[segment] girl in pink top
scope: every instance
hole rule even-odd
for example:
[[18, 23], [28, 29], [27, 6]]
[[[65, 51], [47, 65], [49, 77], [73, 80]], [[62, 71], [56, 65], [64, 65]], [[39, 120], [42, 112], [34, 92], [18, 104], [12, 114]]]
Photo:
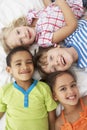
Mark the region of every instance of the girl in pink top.
[[29, 47], [35, 41], [36, 41], [38, 45], [44, 47], [53, 46], [63, 40], [72, 33], [76, 29], [77, 25], [77, 19], [81, 18], [84, 12], [84, 9], [82, 0], [57, 0], [54, 2], [53, 3], [49, 0], [43, 0], [46, 7], [46, 8], [43, 9], [39, 11], [32, 10], [28, 12], [27, 19], [25, 17], [17, 19], [13, 24], [8, 27], [3, 29], [2, 31], [3, 35], [2, 37], [3, 41], [3, 44], [6, 50], [8, 49], [12, 49], [14, 47], [22, 45]]

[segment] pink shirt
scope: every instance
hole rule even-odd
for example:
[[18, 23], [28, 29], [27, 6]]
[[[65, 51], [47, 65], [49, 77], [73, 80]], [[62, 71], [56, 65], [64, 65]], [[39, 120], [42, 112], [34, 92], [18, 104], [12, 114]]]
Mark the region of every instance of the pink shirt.
[[[39, 11], [31, 10], [29, 11], [27, 15], [27, 19], [30, 25], [32, 23], [32, 19], [34, 18], [38, 18], [38, 20], [36, 26], [36, 41], [38, 45], [44, 47], [48, 47], [56, 44], [57, 43], [52, 43], [53, 32], [54, 32], [59, 29], [63, 27], [65, 24], [65, 22], [63, 14], [61, 10], [58, 6], [55, 5], [55, 2], [51, 4], [46, 8], [44, 9]], [[66, 0], [70, 7], [74, 13], [77, 19], [81, 18], [81, 16], [82, 16], [84, 12], [82, 0]]]

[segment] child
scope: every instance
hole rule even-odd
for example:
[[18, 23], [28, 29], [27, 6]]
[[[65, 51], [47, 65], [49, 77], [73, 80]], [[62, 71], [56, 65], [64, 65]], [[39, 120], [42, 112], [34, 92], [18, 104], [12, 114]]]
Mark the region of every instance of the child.
[[[76, 29], [77, 25], [77, 21], [76, 19], [81, 18], [84, 12], [83, 4], [82, 0], [77, 0], [79, 1], [73, 0], [67, 0], [67, 4], [66, 1], [64, 0], [56, 0], [56, 2], [51, 3], [51, 1], [49, 0], [44, 0], [44, 2], [47, 7], [45, 9], [38, 11], [33, 10], [33, 11], [30, 10], [27, 15], [27, 18], [23, 17], [24, 21], [23, 22], [21, 20], [20, 17], [16, 22], [17, 24], [21, 24], [19, 23], [21, 22], [23, 23], [20, 26], [15, 26], [14, 22], [13, 24], [14, 25], [7, 28], [6, 28], [2, 31], [3, 33], [3, 37], [2, 35], [3, 42], [7, 49], [8, 48], [12, 48], [18, 45], [24, 45], [28, 46], [35, 42], [34, 41], [34, 40], [39, 44], [37, 45], [44, 47], [51, 46], [51, 45], [53, 46], [60, 41], [61, 41], [68, 36]], [[74, 16], [73, 11], [75, 14], [75, 16]], [[69, 6], [67, 5], [68, 2]], [[50, 6], [47, 6], [48, 4]], [[71, 6], [72, 10], [70, 8]], [[49, 23], [52, 22], [54, 23]], [[50, 25], [49, 27], [47, 26]], [[24, 26], [21, 26], [22, 25]], [[42, 25], [44, 26], [41, 26]], [[75, 17], [76, 16], [76, 18]]]
[[78, 24], [78, 28], [67, 38], [64, 40], [65, 42], [63, 47], [58, 46], [54, 48], [52, 47], [47, 48], [45, 49], [41, 49], [40, 47], [40, 49], [36, 56], [35, 56], [37, 63], [37, 65], [38, 69], [45, 73], [48, 73], [56, 71], [63, 71], [68, 69], [73, 65], [71, 64], [76, 63], [78, 68], [85, 69], [86, 72], [87, 66], [87, 39], [86, 41], [87, 33], [87, 20], [79, 20]]
[[64, 109], [58, 117], [55, 123], [55, 130], [86, 130], [87, 128], [87, 96], [85, 96], [81, 98], [79, 98], [79, 91], [77, 85], [76, 79], [74, 75], [74, 74], [69, 71], [65, 71], [63, 72], [54, 72], [53, 74], [49, 75], [47, 83], [50, 85], [51, 85], [52, 93], [53, 91], [53, 96], [55, 100], [60, 102], [63, 105]]
[[52, 95], [49, 87], [46, 83], [32, 79], [33, 73], [34, 73], [34, 69], [33, 58], [31, 54], [28, 50], [21, 46], [19, 47], [17, 47], [11, 50], [7, 57], [6, 62], [7, 60], [7, 71], [12, 75], [14, 76], [15, 82], [8, 84], [0, 88], [0, 119], [4, 113], [6, 112], [6, 130], [43, 130], [54, 130], [55, 112], [56, 107], [57, 105], [53, 99], [52, 100]]
[[[36, 37], [36, 41], [39, 46], [43, 47], [56, 46], [59, 42], [63, 40], [68, 36], [76, 29], [77, 25], [77, 23], [75, 17], [78, 19], [82, 17], [83, 13], [84, 13], [83, 2], [82, 0], [77, 1], [75, 0], [57, 0], [53, 3], [50, 4], [50, 1], [48, 0], [49, 2], [49, 6], [46, 6], [48, 7], [44, 9], [39, 11], [32, 10], [30, 11], [29, 12], [27, 16], [28, 21], [31, 26], [35, 25]], [[68, 6], [67, 4], [68, 2]], [[69, 7], [70, 5], [70, 9]]]

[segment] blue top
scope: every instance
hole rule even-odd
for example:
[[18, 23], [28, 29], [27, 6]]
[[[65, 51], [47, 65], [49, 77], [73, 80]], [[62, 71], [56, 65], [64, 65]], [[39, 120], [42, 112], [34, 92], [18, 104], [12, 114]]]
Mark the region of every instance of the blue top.
[[79, 20], [78, 25], [78, 27], [69, 37], [68, 36], [65, 40], [64, 46], [69, 48], [70, 47], [74, 47], [76, 50], [78, 54], [78, 57], [77, 66], [81, 68], [87, 68], [87, 21], [85, 20]]

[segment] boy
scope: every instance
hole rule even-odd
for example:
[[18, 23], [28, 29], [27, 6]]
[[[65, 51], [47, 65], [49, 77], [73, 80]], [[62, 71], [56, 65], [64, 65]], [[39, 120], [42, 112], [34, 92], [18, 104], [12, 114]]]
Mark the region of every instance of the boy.
[[57, 106], [53, 99], [52, 100], [52, 95], [50, 89], [48, 85], [42, 82], [32, 79], [33, 73], [34, 73], [34, 69], [33, 58], [31, 54], [28, 50], [21, 46], [13, 49], [11, 51], [8, 55], [6, 60], [7, 62], [7, 71], [14, 77], [15, 81], [16, 82], [8, 84], [1, 88], [0, 89], [0, 119], [5, 112], [6, 112], [6, 126], [5, 130], [47, 130], [54, 130], [55, 112], [56, 106]]

